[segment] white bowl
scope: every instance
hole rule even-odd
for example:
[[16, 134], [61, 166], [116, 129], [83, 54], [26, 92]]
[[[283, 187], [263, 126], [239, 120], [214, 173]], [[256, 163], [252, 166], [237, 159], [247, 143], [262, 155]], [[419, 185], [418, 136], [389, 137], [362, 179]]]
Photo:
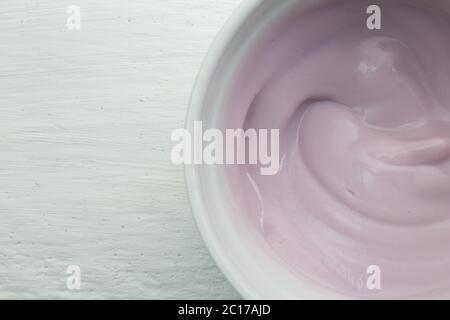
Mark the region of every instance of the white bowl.
[[[225, 181], [224, 168], [215, 166], [186, 166], [185, 172], [188, 191], [194, 215], [203, 238], [215, 261], [232, 284], [245, 299], [312, 299], [345, 298], [298, 277], [272, 250], [260, 232], [248, 225], [242, 220]], [[225, 98], [239, 66], [248, 50], [260, 34], [294, 6], [307, 9], [322, 2], [322, 0], [245, 0], [230, 19], [214, 42], [202, 67], [194, 88], [188, 113], [186, 129], [193, 133], [194, 121], [202, 120], [204, 127], [224, 129], [223, 118]]]

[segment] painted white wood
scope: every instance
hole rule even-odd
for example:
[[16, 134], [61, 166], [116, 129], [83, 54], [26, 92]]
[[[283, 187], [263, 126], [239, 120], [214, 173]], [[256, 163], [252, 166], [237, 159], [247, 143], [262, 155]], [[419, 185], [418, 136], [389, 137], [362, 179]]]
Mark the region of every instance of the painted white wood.
[[[232, 289], [214, 263], [201, 240], [193, 220], [185, 190], [182, 169], [170, 163], [171, 131], [182, 126], [192, 85], [202, 60], [214, 36], [240, 0], [2, 0], [0, 11], [0, 298], [140, 298], [144, 299], [239, 298], [238, 294]], [[66, 268], [70, 265], [79, 265], [81, 269], [81, 291], [71, 291], [66, 288]], [[81, 30], [69, 31], [66, 26], [66, 8], [71, 4], [81, 7]]]

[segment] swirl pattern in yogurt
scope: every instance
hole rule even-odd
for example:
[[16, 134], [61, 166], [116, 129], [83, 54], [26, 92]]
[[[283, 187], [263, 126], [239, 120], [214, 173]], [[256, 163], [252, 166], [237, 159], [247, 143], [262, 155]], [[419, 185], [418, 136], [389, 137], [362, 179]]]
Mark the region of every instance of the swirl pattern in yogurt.
[[[338, 292], [358, 297], [426, 297], [450, 290], [450, 38], [450, 14], [424, 1], [390, 0], [373, 1], [349, 0], [335, 0], [302, 14], [292, 13], [259, 41], [248, 56], [233, 87], [228, 104], [229, 116], [225, 125], [230, 128], [280, 128], [281, 167], [276, 176], [261, 176], [256, 166], [241, 166], [230, 169], [230, 180], [235, 194], [239, 194], [241, 208], [261, 231], [275, 252], [301, 277], [306, 277]], [[368, 30], [366, 26], [366, 7], [377, 3], [382, 9], [382, 30]], [[370, 264], [380, 266], [382, 273], [382, 290], [374, 292], [366, 288], [367, 268]]]

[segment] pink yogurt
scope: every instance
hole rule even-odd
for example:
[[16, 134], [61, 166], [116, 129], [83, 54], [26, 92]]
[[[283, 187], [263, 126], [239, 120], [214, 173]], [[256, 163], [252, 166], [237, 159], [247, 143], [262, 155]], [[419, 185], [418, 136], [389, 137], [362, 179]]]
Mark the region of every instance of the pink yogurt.
[[[426, 297], [448, 290], [450, 285], [450, 14], [415, 1], [387, 1], [335, 0], [302, 14], [292, 12], [261, 38], [246, 58], [231, 92], [228, 104], [227, 128], [260, 128], [280, 130], [280, 172], [273, 176], [261, 176], [259, 166], [234, 166], [228, 169], [230, 185], [242, 211], [292, 271], [334, 291], [356, 297]], [[374, 3], [382, 8], [382, 30], [368, 30], [366, 8]], [[366, 285], [367, 268], [373, 264], [381, 268], [382, 290], [369, 290]]]

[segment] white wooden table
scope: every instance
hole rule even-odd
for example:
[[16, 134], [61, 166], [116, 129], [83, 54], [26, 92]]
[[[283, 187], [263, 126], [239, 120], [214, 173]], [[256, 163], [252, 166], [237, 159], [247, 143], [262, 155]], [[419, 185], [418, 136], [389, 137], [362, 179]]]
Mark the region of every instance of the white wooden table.
[[[172, 130], [182, 127], [192, 85], [201, 62], [213, 38], [240, 0], [2, 0], [0, 11], [0, 298], [92, 298], [143, 299], [240, 298], [215, 265], [201, 240], [193, 220], [184, 186], [182, 168], [173, 166], [170, 160]], [[66, 286], [66, 267], [77, 264], [81, 270], [81, 290], [69, 290]], [[81, 30], [68, 30], [66, 9], [70, 4], [81, 7]]]

